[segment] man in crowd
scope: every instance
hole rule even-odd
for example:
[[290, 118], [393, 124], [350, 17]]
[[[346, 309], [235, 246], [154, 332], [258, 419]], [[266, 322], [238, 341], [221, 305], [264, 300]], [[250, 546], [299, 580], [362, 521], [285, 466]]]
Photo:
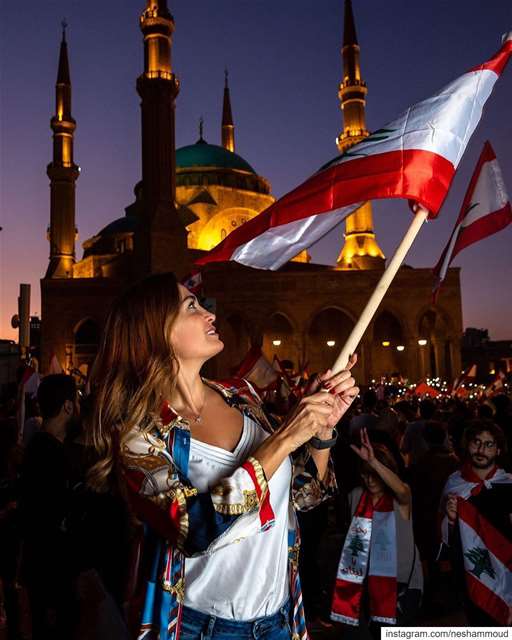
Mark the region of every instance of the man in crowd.
[[67, 617], [71, 615], [69, 598], [70, 592], [70, 556], [67, 552], [68, 541], [65, 530], [65, 519], [68, 512], [74, 474], [65, 450], [64, 441], [79, 412], [79, 407], [75, 382], [70, 376], [60, 374], [45, 376], [38, 389], [37, 397], [42, 417], [41, 431], [34, 433], [25, 451], [20, 488], [20, 509], [23, 545], [22, 566], [23, 579], [27, 587], [32, 611], [33, 638], [67, 638], [68, 634]]
[[444, 518], [441, 525], [443, 543], [451, 548], [455, 571], [459, 578], [463, 578], [466, 615], [471, 626], [492, 626], [512, 624], [512, 476], [498, 465], [500, 455], [504, 452], [505, 440], [502, 430], [491, 421], [480, 419], [471, 423], [464, 432], [465, 461], [461, 469], [450, 476], [444, 488], [442, 505]]

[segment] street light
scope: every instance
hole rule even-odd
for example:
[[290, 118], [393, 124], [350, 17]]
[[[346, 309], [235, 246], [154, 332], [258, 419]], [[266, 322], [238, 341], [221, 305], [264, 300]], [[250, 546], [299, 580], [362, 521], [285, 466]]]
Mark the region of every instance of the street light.
[[427, 344], [427, 340], [425, 339], [419, 339], [418, 341], [418, 345], [423, 346], [425, 346]]
[[404, 345], [397, 345], [396, 349], [401, 352], [404, 351], [405, 347]]
[[334, 347], [336, 343], [334, 340], [328, 340], [326, 343], [328, 347]]
[[390, 345], [390, 341], [384, 340], [386, 341], [382, 341], [382, 346], [385, 347], [389, 347]]
[[276, 339], [272, 341], [272, 344], [277, 347], [281, 345], [281, 341], [280, 339]]

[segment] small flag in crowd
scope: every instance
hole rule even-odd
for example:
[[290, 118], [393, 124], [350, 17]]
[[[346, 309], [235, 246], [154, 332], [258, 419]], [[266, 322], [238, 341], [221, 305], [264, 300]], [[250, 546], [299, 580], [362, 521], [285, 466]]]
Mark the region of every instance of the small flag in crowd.
[[435, 302], [438, 295], [440, 287], [445, 278], [449, 266], [455, 257], [461, 250], [474, 243], [490, 236], [505, 228], [512, 220], [512, 210], [509, 198], [506, 191], [501, 171], [494, 152], [489, 142], [486, 142], [479, 159], [469, 185], [456, 223], [449, 240], [434, 270], [435, 280], [433, 294]]
[[253, 346], [246, 355], [234, 373], [235, 377], [245, 379], [252, 383], [260, 391], [264, 391], [277, 382], [279, 378], [279, 374], [269, 361], [265, 357], [260, 347]]
[[483, 107], [512, 53], [512, 32], [504, 37], [501, 49], [488, 61], [462, 75], [433, 96], [409, 108], [399, 117], [327, 164], [302, 184], [281, 198], [260, 214], [234, 230], [217, 246], [195, 263], [199, 266], [212, 262], [233, 260], [255, 268], [276, 269], [319, 240], [367, 200], [387, 198], [403, 198], [416, 202], [429, 211], [432, 218], [436, 216], [447, 194], [457, 167], [468, 142], [480, 119]]
[[492, 383], [485, 389], [484, 394], [488, 398], [493, 396], [504, 392], [504, 388], [506, 376], [502, 371], [498, 371]]
[[457, 377], [454, 381], [451, 392], [451, 396], [459, 395], [458, 391], [459, 392], [464, 384], [475, 381], [477, 372], [477, 364], [472, 364], [463, 371], [462, 371], [461, 375]]

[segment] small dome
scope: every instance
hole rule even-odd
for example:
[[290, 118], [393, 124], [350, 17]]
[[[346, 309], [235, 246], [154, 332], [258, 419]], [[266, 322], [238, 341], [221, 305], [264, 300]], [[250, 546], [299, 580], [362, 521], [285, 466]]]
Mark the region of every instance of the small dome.
[[228, 150], [221, 146], [209, 144], [202, 139], [195, 144], [189, 145], [176, 150], [176, 164], [178, 170], [196, 167], [216, 167], [221, 168], [236, 169], [256, 174], [254, 170], [242, 157], [235, 153]]
[[97, 235], [100, 236], [108, 236], [116, 234], [127, 233], [134, 232], [137, 222], [137, 218], [132, 215], [128, 216], [125, 216], [115, 220], [102, 229]]

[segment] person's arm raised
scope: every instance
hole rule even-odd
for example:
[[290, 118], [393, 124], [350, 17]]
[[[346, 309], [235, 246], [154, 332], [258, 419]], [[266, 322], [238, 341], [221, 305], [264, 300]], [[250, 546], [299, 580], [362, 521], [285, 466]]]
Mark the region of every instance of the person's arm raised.
[[400, 479], [396, 473], [395, 473], [376, 458], [370, 441], [367, 432], [366, 428], [361, 428], [361, 447], [350, 445], [351, 447], [359, 457], [368, 463], [371, 468], [375, 471], [386, 485], [390, 488], [399, 504], [403, 506], [410, 506], [412, 500], [409, 486]]

